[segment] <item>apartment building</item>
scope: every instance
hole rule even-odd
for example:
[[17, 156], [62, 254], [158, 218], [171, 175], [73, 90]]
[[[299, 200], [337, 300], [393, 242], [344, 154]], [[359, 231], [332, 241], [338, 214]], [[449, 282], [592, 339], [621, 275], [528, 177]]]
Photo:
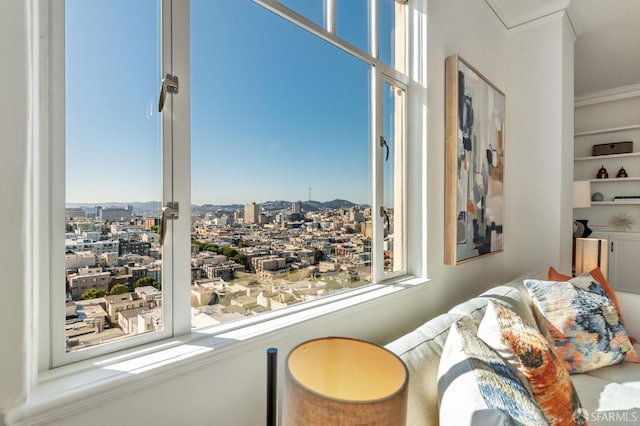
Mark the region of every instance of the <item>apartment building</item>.
[[256, 224], [260, 222], [260, 205], [255, 203], [256, 202], [246, 203], [244, 209], [244, 224]]
[[75, 300], [79, 299], [87, 290], [93, 288], [107, 292], [109, 290], [111, 281], [111, 274], [108, 272], [104, 272], [101, 267], [86, 267], [79, 268], [77, 273], [72, 273], [67, 276], [67, 280], [71, 293], [72, 298]]

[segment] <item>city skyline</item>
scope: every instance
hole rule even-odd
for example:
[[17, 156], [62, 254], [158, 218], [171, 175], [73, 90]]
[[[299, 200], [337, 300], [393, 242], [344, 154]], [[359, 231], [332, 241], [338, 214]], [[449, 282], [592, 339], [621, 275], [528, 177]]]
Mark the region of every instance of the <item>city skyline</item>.
[[[266, 205], [271, 206], [275, 204], [280, 204], [284, 203], [288, 207], [282, 207], [282, 209], [291, 208], [292, 204], [300, 203], [301, 205], [310, 204], [330, 205], [341, 204], [345, 204], [365, 208], [369, 208], [370, 204], [362, 204], [353, 202], [349, 200], [337, 199], [323, 201], [315, 200], [268, 200], [261, 202], [251, 201], [240, 203], [231, 203], [227, 204], [215, 203], [209, 203], [199, 204], [191, 203], [192, 207], [202, 208], [206, 206], [210, 206], [222, 208], [244, 208], [245, 205], [252, 203], [262, 206]], [[136, 208], [141, 209], [141, 205], [149, 209], [153, 204], [155, 208], [159, 209], [162, 202], [155, 200], [150, 201], [119, 201], [97, 202], [67, 202], [65, 205], [66, 208], [75, 208], [79, 207], [90, 208], [100, 207], [104, 208], [133, 206], [135, 211]], [[331, 209], [336, 207], [327, 207]]]
[[[208, 208], [191, 216], [191, 259], [190, 264], [191, 324], [193, 328], [205, 327], [259, 314], [371, 283], [371, 240], [372, 236], [371, 209], [352, 208], [354, 204], [344, 200], [333, 200], [325, 208], [304, 210], [309, 201], [280, 201], [272, 204], [266, 213], [254, 202], [237, 205], [221, 214]], [[162, 306], [163, 268], [164, 262], [157, 217], [148, 212], [134, 211], [135, 207], [130, 203], [124, 207], [69, 208], [65, 213], [65, 351], [70, 352], [137, 335], [162, 330], [164, 321]], [[386, 250], [385, 265], [393, 263], [392, 251]]]

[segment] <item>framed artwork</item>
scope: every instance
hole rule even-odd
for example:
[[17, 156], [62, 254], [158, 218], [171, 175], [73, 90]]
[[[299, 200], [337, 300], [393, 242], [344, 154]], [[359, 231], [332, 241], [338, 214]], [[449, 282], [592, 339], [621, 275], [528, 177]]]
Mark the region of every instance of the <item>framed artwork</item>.
[[445, 69], [446, 80], [445, 121], [446, 132], [445, 165], [445, 264], [454, 265], [503, 251], [504, 196], [503, 185], [505, 158], [504, 128], [505, 124], [505, 94], [495, 86], [460, 56], [454, 55], [446, 58]]

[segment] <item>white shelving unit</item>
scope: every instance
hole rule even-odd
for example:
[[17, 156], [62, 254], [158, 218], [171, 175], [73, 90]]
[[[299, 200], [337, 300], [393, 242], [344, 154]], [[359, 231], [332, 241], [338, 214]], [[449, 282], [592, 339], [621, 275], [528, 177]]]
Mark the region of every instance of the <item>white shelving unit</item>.
[[[589, 181], [591, 185], [591, 193], [599, 192], [603, 194], [604, 200], [599, 202], [592, 202], [592, 207], [629, 206], [640, 205], [640, 200], [615, 200], [615, 196], [640, 196], [640, 124], [627, 126], [615, 127], [574, 133], [574, 181]], [[613, 143], [622, 141], [632, 141], [634, 151], [630, 153], [592, 156], [592, 146], [598, 144]], [[600, 167], [605, 167], [610, 177], [602, 179], [596, 179]], [[617, 173], [623, 166], [629, 176], [625, 178], [616, 178]]]
[[[591, 237], [607, 239], [608, 243], [608, 280], [615, 290], [640, 293], [640, 282], [638, 278], [640, 271], [640, 199], [614, 200], [615, 196], [640, 196], [640, 96], [612, 101], [605, 101], [592, 105], [575, 108], [575, 124], [577, 130], [574, 134], [574, 181], [588, 181], [591, 194], [602, 192], [604, 200], [599, 202], [591, 201], [591, 207], [573, 209], [574, 219], [586, 220], [590, 228], [594, 231]], [[592, 156], [592, 149], [594, 145], [620, 142], [633, 141], [632, 153]], [[601, 167], [606, 167], [609, 178], [603, 179], [596, 178]], [[615, 177], [622, 166], [626, 170], [628, 177], [620, 178]]]

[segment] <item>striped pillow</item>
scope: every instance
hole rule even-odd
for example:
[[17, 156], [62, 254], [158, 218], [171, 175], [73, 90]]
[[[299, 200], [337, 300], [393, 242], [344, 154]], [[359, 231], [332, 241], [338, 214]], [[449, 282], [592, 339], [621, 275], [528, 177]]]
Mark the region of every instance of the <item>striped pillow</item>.
[[453, 426], [477, 424], [506, 425], [516, 424], [538, 426], [549, 424], [543, 413], [537, 405], [530, 391], [502, 357], [474, 334], [459, 321], [451, 326], [441, 357], [438, 373], [438, 387], [440, 426]]
[[556, 354], [552, 346], [535, 327], [529, 324], [513, 311], [497, 303], [490, 301], [478, 330], [478, 337], [482, 339], [504, 357], [523, 376], [530, 387], [538, 405], [551, 424], [573, 426], [577, 423], [573, 413], [580, 413], [581, 405], [567, 368]]

